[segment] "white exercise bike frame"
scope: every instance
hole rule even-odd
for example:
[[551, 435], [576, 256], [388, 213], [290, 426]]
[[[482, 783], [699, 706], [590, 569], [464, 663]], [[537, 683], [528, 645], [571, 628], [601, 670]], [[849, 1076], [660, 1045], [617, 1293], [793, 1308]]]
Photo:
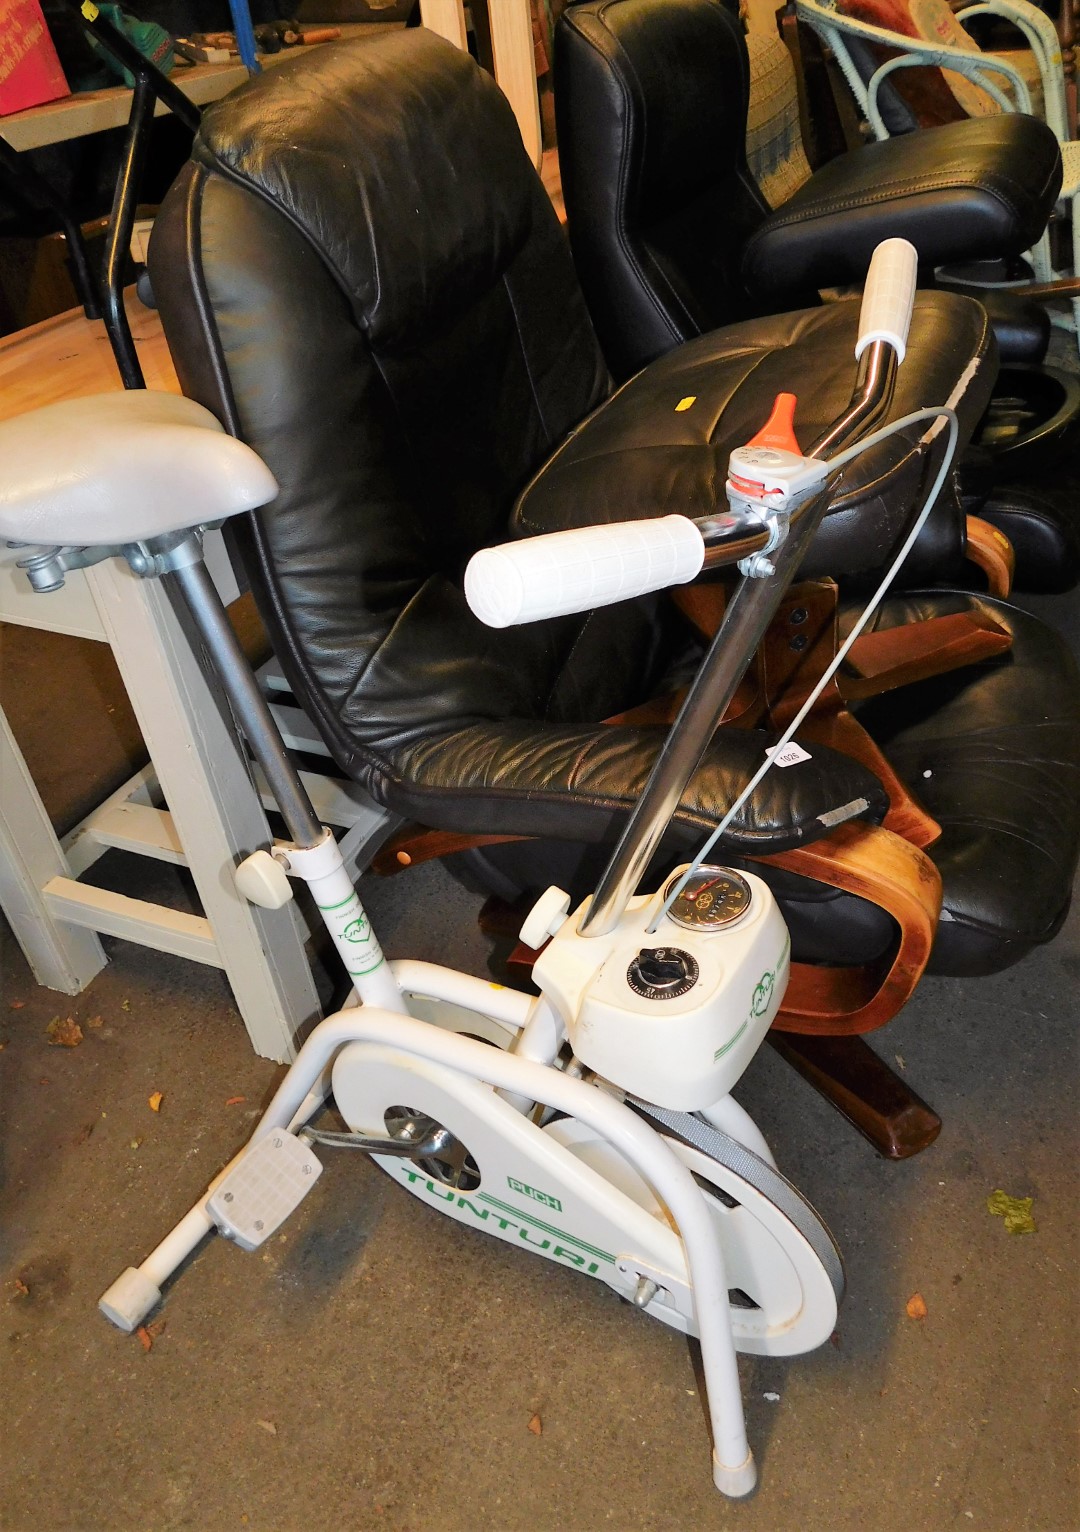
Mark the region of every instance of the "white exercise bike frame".
[[[363, 1149], [418, 1196], [451, 1215], [595, 1276], [665, 1322], [700, 1339], [713, 1444], [713, 1481], [726, 1495], [745, 1496], [757, 1482], [739, 1391], [736, 1349], [786, 1355], [821, 1343], [833, 1328], [844, 1279], [835, 1246], [805, 1200], [777, 1171], [764, 1137], [729, 1093], [763, 1039], [784, 995], [790, 944], [772, 895], [754, 875], [733, 875], [742, 904], [722, 922], [704, 920], [720, 868], [684, 920], [671, 910], [693, 868], [652, 896], [635, 896], [636, 886], [829, 501], [840, 450], [867, 433], [888, 407], [910, 317], [916, 255], [910, 246], [875, 257], [863, 308], [858, 381], [850, 409], [805, 456], [754, 444], [732, 455], [729, 514], [598, 529], [584, 541], [563, 534], [500, 550], [526, 571], [519, 590], [532, 597], [529, 559], [545, 572], [546, 611], [508, 614], [504, 586], [489, 592], [504, 622], [574, 610], [689, 579], [703, 566], [739, 562], [743, 580], [594, 896], [570, 915], [566, 896], [549, 889], [522, 928], [529, 945], [547, 945], [534, 970], [541, 994], [534, 998], [432, 963], [387, 963], [330, 831], [319, 825], [204, 567], [198, 526], [117, 548], [137, 574], [167, 577], [186, 601], [251, 749], [270, 784], [292, 838], [245, 860], [236, 883], [252, 901], [272, 906], [290, 898], [289, 877], [308, 884], [361, 1002], [316, 1025], [244, 1148], [140, 1266], [127, 1269], [100, 1300], [104, 1314], [126, 1331], [140, 1325], [181, 1263], [216, 1228], [249, 1249], [268, 1237], [319, 1176], [309, 1143], [342, 1141]], [[56, 548], [25, 562], [44, 587], [96, 550]], [[332, 1091], [351, 1131], [345, 1136], [302, 1130]], [[769, 1330], [772, 1298], [741, 1313], [733, 1305], [745, 1282], [775, 1295], [781, 1322]], [[482, 558], [466, 582], [475, 609], [484, 606]], [[721, 824], [718, 834], [768, 766], [766, 762]], [[410, 1120], [391, 1133], [391, 1105]], [[452, 1150], [460, 1172], [439, 1171]]]

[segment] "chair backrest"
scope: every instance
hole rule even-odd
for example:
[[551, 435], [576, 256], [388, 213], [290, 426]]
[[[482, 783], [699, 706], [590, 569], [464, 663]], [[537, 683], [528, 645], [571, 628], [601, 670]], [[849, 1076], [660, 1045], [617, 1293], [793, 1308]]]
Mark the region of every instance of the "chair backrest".
[[[1001, 110], [986, 91], [953, 71], [928, 69], [901, 71], [886, 84], [887, 100], [895, 112], [905, 104], [912, 114], [912, 127], [936, 125], [968, 116], [995, 115]], [[978, 45], [956, 18], [946, 0], [844, 0], [838, 7], [839, 13], [901, 35], [979, 53]], [[867, 68], [872, 72], [889, 52], [856, 41], [861, 72]]]
[[755, 313], [739, 273], [744, 242], [770, 212], [748, 169], [745, 152], [749, 81], [747, 50], [739, 17], [717, 0], [588, 0], [565, 11], [556, 33], [556, 114], [564, 196], [575, 262], [606, 357], [616, 376], [623, 376], [681, 341]]
[[[150, 255], [153, 284], [183, 387], [265, 457], [282, 492], [242, 530], [244, 560], [279, 656], [304, 705], [347, 770], [384, 772], [395, 747], [486, 719], [603, 717], [627, 705], [627, 676], [639, 679], [650, 638], [631, 611], [613, 608], [605, 649], [602, 624], [571, 618], [495, 634], [475, 620], [464, 601], [460, 572], [475, 548], [504, 539], [513, 498], [570, 428], [607, 395], [610, 385], [560, 228], [503, 95], [467, 56], [422, 29], [328, 47], [268, 71], [207, 111], [189, 162], [158, 215]], [[604, 653], [587, 699], [564, 679], [569, 655], [595, 641]]]

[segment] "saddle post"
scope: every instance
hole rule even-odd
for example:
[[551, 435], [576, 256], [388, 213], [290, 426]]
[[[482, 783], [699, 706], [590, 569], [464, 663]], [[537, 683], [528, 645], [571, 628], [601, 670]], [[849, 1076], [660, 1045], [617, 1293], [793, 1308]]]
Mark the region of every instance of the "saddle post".
[[199, 548], [198, 560], [176, 564], [167, 572], [182, 595], [211, 658], [216, 673], [256, 760], [262, 769], [293, 841], [298, 848], [315, 848], [326, 836], [305, 788], [291, 760], [269, 708], [234, 631]]
[[123, 549], [136, 575], [169, 578], [185, 603], [252, 754], [263, 771], [290, 836], [289, 843], [251, 853], [235, 870], [237, 888], [250, 901], [271, 908], [280, 907], [292, 897], [289, 876], [306, 882], [361, 1002], [404, 1014], [408, 1010], [354, 886], [333, 833], [320, 822], [232, 626], [204, 559], [200, 533], [187, 531], [179, 541], [166, 539]]

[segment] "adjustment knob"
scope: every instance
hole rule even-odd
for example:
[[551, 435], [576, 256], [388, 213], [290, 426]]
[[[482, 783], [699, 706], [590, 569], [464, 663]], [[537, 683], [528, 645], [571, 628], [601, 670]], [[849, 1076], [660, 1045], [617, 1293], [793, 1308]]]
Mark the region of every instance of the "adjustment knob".
[[236, 886], [241, 895], [250, 902], [266, 909], [280, 909], [292, 899], [293, 893], [288, 876], [283, 867], [266, 850], [258, 850], [247, 857], [235, 869], [234, 877]]
[[671, 947], [642, 948], [627, 968], [627, 982], [633, 991], [644, 998], [658, 1000], [677, 998], [690, 990], [698, 980], [699, 966], [693, 955], [682, 949]]
[[549, 938], [557, 933], [566, 920], [571, 896], [554, 886], [548, 888], [540, 897], [522, 923], [519, 934], [524, 945], [535, 950], [542, 948]]

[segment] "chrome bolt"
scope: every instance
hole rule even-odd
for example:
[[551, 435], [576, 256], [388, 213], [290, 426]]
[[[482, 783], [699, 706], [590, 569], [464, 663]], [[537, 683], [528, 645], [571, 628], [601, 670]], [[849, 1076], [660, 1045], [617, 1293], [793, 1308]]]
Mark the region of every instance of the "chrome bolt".
[[632, 1301], [634, 1305], [642, 1309], [646, 1308], [655, 1296], [659, 1289], [658, 1284], [653, 1280], [641, 1275], [638, 1281]]

